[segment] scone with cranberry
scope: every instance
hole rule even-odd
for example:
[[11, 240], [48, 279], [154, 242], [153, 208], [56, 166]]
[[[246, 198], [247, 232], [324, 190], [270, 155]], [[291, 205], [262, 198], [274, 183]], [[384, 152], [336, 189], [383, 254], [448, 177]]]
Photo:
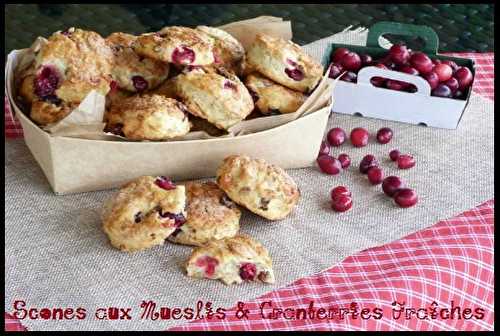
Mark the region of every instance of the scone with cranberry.
[[291, 89], [306, 93], [312, 91], [320, 81], [323, 73], [323, 69], [322, 65], [302, 50], [300, 46], [290, 41], [264, 34], [258, 34], [252, 44], [247, 51], [247, 62], [250, 68], [254, 69], [270, 79]]
[[133, 49], [132, 46], [137, 38], [136, 36], [124, 33], [113, 33], [105, 39], [114, 53], [115, 61], [112, 70], [112, 76], [117, 82], [119, 88], [134, 92], [143, 92], [156, 87], [167, 78], [169, 71], [169, 64], [146, 57], [139, 56]]
[[228, 285], [235, 283], [239, 284], [245, 281], [257, 281], [265, 283], [274, 283], [275, 281], [272, 265], [272, 261], [266, 248], [250, 237], [246, 235], [238, 235], [234, 237], [211, 241], [205, 245], [194, 249], [186, 264], [187, 275], [196, 278], [200, 278], [217, 279]]
[[306, 95], [298, 91], [291, 90], [264, 77], [257, 73], [254, 73], [247, 76], [244, 82], [253, 97], [255, 105], [262, 114], [288, 113], [292, 113], [297, 111], [307, 98]]
[[206, 34], [192, 28], [176, 26], [166, 27], [155, 33], [148, 33], [140, 35], [135, 42], [133, 47], [137, 54], [157, 60], [183, 66], [188, 65], [209, 65], [215, 62], [213, 51], [213, 40], [209, 38]]
[[300, 192], [297, 186], [290, 176], [282, 169], [261, 159], [252, 159], [247, 156], [237, 155], [226, 157], [217, 171], [217, 183], [220, 188], [225, 191], [231, 199], [254, 213], [270, 220], [277, 220], [285, 218], [293, 209], [297, 203], [300, 197]]
[[109, 132], [120, 135], [132, 140], [166, 140], [187, 134], [190, 130], [191, 125], [188, 119], [185, 106], [180, 102], [174, 99], [168, 98], [158, 95], [142, 94], [144, 95], [136, 95], [123, 99], [121, 102], [111, 105], [109, 112], [106, 115], [106, 125], [105, 132]]
[[167, 237], [185, 222], [185, 204], [186, 200], [185, 187], [180, 185], [177, 186], [165, 177], [143, 176], [132, 181], [123, 186], [120, 190], [107, 201], [102, 214], [103, 228], [109, 239], [112, 246], [123, 251], [132, 252], [147, 249], [157, 245], [162, 245]]
[[200, 246], [212, 240], [216, 240], [234, 236], [238, 233], [240, 225], [239, 224], [241, 213], [238, 208], [216, 184], [212, 182], [198, 183], [200, 182], [190, 182], [186, 184], [187, 212], [186, 222], [176, 230], [173, 234], [169, 236], [168, 240], [175, 243], [190, 245]]
[[185, 104], [191, 114], [207, 120], [220, 129], [227, 129], [244, 119], [251, 113], [254, 107], [253, 101], [248, 90], [239, 79], [237, 76], [222, 68], [219, 68], [214, 71], [210, 71], [200, 68], [195, 68], [190, 71], [186, 71], [175, 78], [175, 91], [177, 95]]

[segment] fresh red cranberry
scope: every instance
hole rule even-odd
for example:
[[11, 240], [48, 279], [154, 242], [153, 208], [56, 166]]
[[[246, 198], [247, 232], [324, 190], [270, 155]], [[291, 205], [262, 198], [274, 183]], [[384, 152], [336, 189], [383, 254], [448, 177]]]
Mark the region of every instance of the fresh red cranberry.
[[330, 145], [336, 147], [342, 145], [345, 141], [347, 136], [346, 135], [345, 131], [341, 128], [332, 128], [327, 134], [327, 139]]
[[328, 155], [322, 155], [317, 158], [317, 161], [318, 165], [322, 172], [323, 172], [330, 175], [335, 175], [339, 174], [342, 170], [342, 167], [340, 161]]
[[388, 68], [385, 64], [381, 63], [378, 63], [373, 66], [383, 69], [388, 70]]
[[401, 72], [413, 75], [418, 76], [419, 74], [418, 70], [410, 66], [406, 65], [404, 66], [402, 66], [399, 71], [401, 71]]
[[385, 127], [380, 129], [379, 129], [376, 136], [377, 140], [380, 144], [386, 144], [390, 142], [393, 136], [393, 130], [387, 127]]
[[357, 53], [353, 52], [348, 52], [348, 53], [344, 55], [340, 61], [340, 63], [345, 70], [356, 72], [357, 71], [361, 68], [362, 64], [361, 58], [360, 57]]
[[458, 90], [459, 86], [459, 83], [457, 79], [453, 77], [451, 77], [451, 78], [444, 82], [443, 84], [449, 87], [452, 92], [453, 93], [454, 93]]
[[393, 195], [396, 204], [403, 208], [406, 208], [414, 206], [418, 201], [418, 197], [415, 191], [409, 188], [403, 188], [399, 190]]
[[329, 77], [334, 79], [336, 78], [343, 72], [343, 68], [338, 64], [333, 64], [330, 68]]
[[257, 272], [256, 265], [252, 263], [244, 263], [240, 268], [239, 274], [242, 280], [247, 280], [251, 281], [254, 280]]
[[295, 68], [291, 69], [287, 68], [286, 67], [285, 72], [288, 76], [289, 77], [296, 81], [301, 81], [303, 78], [304, 80], [304, 73], [299, 69]]
[[390, 150], [389, 156], [392, 161], [397, 161], [397, 159], [398, 159], [400, 155], [400, 151], [396, 149], [395, 149], [391, 151]]
[[322, 141], [319, 152], [318, 157], [322, 155], [329, 155], [330, 151], [330, 147], [328, 143], [326, 141]]
[[441, 63], [436, 65], [433, 71], [438, 75], [440, 83], [446, 81], [452, 77], [453, 70], [452, 69], [450, 65], [444, 64]]
[[386, 88], [393, 90], [399, 91], [403, 91], [408, 87], [409, 83], [397, 80], [388, 79], [386, 83]]
[[208, 256], [204, 256], [197, 259], [195, 263], [197, 267], [204, 267], [205, 269], [205, 275], [209, 277], [213, 276], [215, 269], [218, 265], [219, 264], [218, 260], [212, 257]]
[[367, 54], [361, 54], [360, 57], [362, 65], [363, 66], [368, 66], [372, 64], [373, 60], [371, 56]]
[[163, 189], [168, 190], [172, 190], [176, 188], [175, 184], [168, 178], [164, 176], [160, 176], [156, 178], [155, 183], [158, 186]]
[[432, 62], [434, 66], [435, 66], [442, 63], [441, 60], [437, 59], [432, 59]]
[[375, 166], [368, 169], [367, 175], [369, 182], [373, 185], [377, 185], [382, 183], [384, 175], [382, 170], [380, 167], [376, 166]]
[[386, 79], [382, 77], [372, 77], [370, 80], [371, 84], [375, 86], [376, 87], [385, 87], [386, 85]]
[[35, 94], [42, 98], [49, 96], [54, 95], [59, 83], [59, 76], [55, 67], [51, 66], [44, 66], [36, 78], [34, 83], [35, 85]]
[[390, 197], [393, 197], [396, 192], [404, 187], [404, 185], [402, 181], [399, 177], [395, 176], [388, 176], [383, 180], [382, 185], [383, 192]]
[[350, 165], [351, 164], [351, 160], [348, 154], [343, 153], [339, 155], [337, 159], [339, 160], [343, 169], [347, 169]]
[[175, 48], [172, 54], [172, 62], [176, 64], [183, 65], [188, 65], [194, 62], [195, 58], [195, 52], [191, 49], [183, 45], [180, 46], [176, 48]]
[[363, 128], [359, 127], [353, 129], [350, 134], [350, 140], [353, 146], [356, 147], [363, 147], [367, 145], [368, 143], [369, 138], [369, 134], [367, 130]]
[[424, 77], [428, 83], [432, 91], [434, 89], [438, 86], [439, 82], [439, 78], [438, 75], [434, 72], [427, 73], [429, 74], [424, 75]]
[[450, 88], [447, 85], [443, 84], [439, 84], [431, 93], [433, 96], [445, 98], [451, 98], [452, 96], [452, 92]]
[[472, 84], [473, 78], [472, 72], [466, 67], [461, 67], [456, 70], [454, 76], [458, 81], [460, 90], [464, 90], [466, 89]]
[[340, 61], [343, 57], [345, 55], [349, 53], [350, 51], [346, 48], [337, 48], [332, 55], [331, 60], [332, 62], [336, 63]]
[[352, 207], [352, 198], [348, 196], [342, 195], [340, 195], [331, 200], [331, 205], [332, 209], [338, 212], [344, 212], [348, 210]]
[[337, 186], [331, 190], [331, 198], [332, 200], [337, 197], [342, 196], [346, 196], [351, 197], [352, 195], [348, 188], [344, 186]]
[[353, 72], [350, 71], [345, 73], [340, 77], [340, 80], [352, 83], [355, 83], [357, 80], [357, 74]]
[[410, 54], [406, 46], [404, 45], [399, 44], [395, 44], [390, 48], [389, 53], [391, 60], [395, 63], [400, 65], [403, 64], [407, 63], [410, 58]]
[[372, 167], [378, 167], [379, 165], [379, 163], [375, 156], [371, 154], [367, 154], [369, 155], [364, 156], [360, 163], [359, 167], [359, 171], [363, 174], [367, 174], [368, 170]]
[[443, 64], [446, 64], [450, 66], [452, 68], [453, 74], [454, 74], [459, 67], [458, 66], [454, 61], [448, 60], [444, 60], [440, 62]]
[[410, 64], [415, 68], [422, 74], [426, 74], [432, 71], [433, 67], [433, 64], [430, 58], [425, 54], [421, 52], [414, 52], [411, 57], [410, 60]]
[[132, 79], [133, 85], [135, 89], [139, 92], [140, 92], [144, 91], [148, 89], [148, 82], [141, 76], [133, 76]]
[[236, 91], [237, 89], [237, 88], [236, 84], [231, 81], [227, 80], [225, 81], [224, 82], [224, 88], [226, 89], [230, 89]]
[[397, 160], [398, 168], [401, 169], [408, 169], [414, 167], [416, 162], [415, 161], [415, 160], [412, 155], [407, 154], [403, 154], [405, 155], [400, 155]]

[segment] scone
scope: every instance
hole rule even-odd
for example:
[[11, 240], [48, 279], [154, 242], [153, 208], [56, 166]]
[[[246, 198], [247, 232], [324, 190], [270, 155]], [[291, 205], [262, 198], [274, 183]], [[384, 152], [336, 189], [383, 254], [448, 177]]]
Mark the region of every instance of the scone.
[[163, 28], [160, 32], [141, 34], [137, 39], [133, 47], [136, 52], [140, 55], [161, 61], [181, 65], [209, 65], [214, 63], [213, 44], [213, 40], [207, 37], [207, 35], [189, 27], [172, 26]]
[[223, 30], [217, 28], [206, 26], [198, 26], [196, 29], [206, 34], [214, 40], [213, 53], [214, 51], [214, 63], [219, 66], [222, 66], [234, 72], [235, 74], [240, 75], [243, 69], [242, 66], [242, 62], [245, 56], [245, 52], [244, 48], [240, 42], [230, 34]]
[[56, 122], [63, 118], [86, 97], [89, 92], [93, 90], [103, 95], [107, 94], [110, 88], [111, 79], [111, 70], [114, 59], [111, 49], [100, 35], [91, 31], [72, 28], [65, 31], [54, 33], [35, 55], [35, 76], [28, 80], [33, 80], [32, 84], [25, 83], [24, 90], [31, 85], [34, 93], [31, 108], [31, 117], [37, 124], [44, 125]]
[[187, 134], [190, 130], [191, 125], [188, 119], [185, 106], [177, 100], [157, 95], [143, 94], [145, 95], [135, 95], [125, 99], [119, 103], [111, 106], [109, 113], [106, 114], [107, 122], [105, 130], [125, 137], [132, 140], [164, 140], [169, 139]]
[[247, 156], [234, 155], [225, 158], [223, 162], [217, 171], [217, 183], [221, 189], [225, 191], [232, 200], [258, 215], [271, 220], [276, 220], [285, 218], [293, 209], [300, 197], [300, 192], [296, 184], [284, 170], [261, 159], [252, 159]]
[[162, 245], [167, 237], [185, 222], [185, 204], [186, 198], [184, 186], [173, 184], [168, 178], [161, 176], [157, 177], [143, 176], [125, 185], [105, 203], [102, 215], [103, 229], [109, 239], [112, 246], [123, 251], [132, 252], [147, 249], [157, 245]]
[[177, 96], [175, 90], [175, 77], [165, 81], [161, 84], [155, 89], [150, 92], [153, 94], [157, 94], [163, 96], [167, 98], [177, 98]]
[[211, 241], [205, 245], [194, 249], [186, 264], [187, 275], [191, 277], [198, 278], [219, 279], [227, 285], [235, 283], [239, 284], [245, 281], [258, 281], [266, 283], [275, 283], [274, 274], [272, 268], [272, 261], [267, 250], [258, 242], [246, 235], [238, 235], [234, 237]]
[[264, 114], [285, 113], [292, 113], [297, 111], [307, 98], [307, 96], [300, 92], [289, 89], [266, 78], [257, 73], [254, 73], [246, 77], [245, 84], [249, 90], [259, 111]]
[[115, 57], [115, 61], [112, 70], [112, 77], [117, 81], [119, 89], [124, 89], [133, 92], [143, 92], [156, 87], [168, 77], [169, 69], [169, 64], [149, 58], [140, 56], [133, 50], [132, 46], [137, 37], [126, 33], [113, 33], [105, 39], [113, 51]]
[[290, 41], [264, 34], [258, 34], [252, 44], [247, 51], [247, 61], [249, 66], [274, 81], [291, 89], [306, 93], [312, 91], [321, 79], [323, 72], [323, 68], [321, 64], [308, 55], [296, 44]]
[[239, 222], [241, 214], [238, 208], [215, 183], [211, 182], [202, 183], [194, 182], [186, 183], [187, 211], [186, 222], [175, 231], [168, 239], [169, 241], [182, 244], [200, 246], [212, 240], [216, 240], [235, 236], [239, 230]]
[[180, 99], [186, 104], [190, 113], [207, 120], [220, 129], [227, 129], [241, 121], [252, 112], [254, 106], [252, 98], [249, 92], [237, 76], [221, 68], [218, 69], [219, 74], [214, 71], [207, 71], [200, 68], [181, 74], [175, 78], [175, 90]]

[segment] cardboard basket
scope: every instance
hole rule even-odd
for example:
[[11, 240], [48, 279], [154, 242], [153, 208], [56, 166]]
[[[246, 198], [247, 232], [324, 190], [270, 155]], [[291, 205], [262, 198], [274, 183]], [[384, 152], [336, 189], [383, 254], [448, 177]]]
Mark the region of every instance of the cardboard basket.
[[[426, 80], [421, 77], [391, 70], [382, 69], [374, 66], [369, 66], [361, 69], [358, 73], [357, 83], [339, 81], [335, 88], [335, 99], [332, 110], [339, 113], [382, 119], [449, 129], [457, 128], [469, 100], [471, 89], [469, 89], [465, 100], [436, 97], [431, 95], [431, 89]], [[332, 51], [342, 46], [358, 53], [366, 53], [375, 58], [383, 57], [388, 51], [380, 45], [380, 38], [385, 34], [406, 35], [420, 38], [426, 43], [422, 50], [432, 59], [451, 60], [462, 66], [468, 67], [475, 77], [475, 62], [470, 59], [446, 56], [438, 54], [438, 48], [439, 42], [437, 34], [430, 27], [392, 22], [380, 22], [373, 25], [369, 30], [366, 47], [334, 43], [330, 45], [323, 57], [323, 65], [329, 64]], [[412, 93], [391, 90], [373, 86], [370, 81], [374, 77], [382, 77], [407, 82], [416, 86], [418, 92]]]

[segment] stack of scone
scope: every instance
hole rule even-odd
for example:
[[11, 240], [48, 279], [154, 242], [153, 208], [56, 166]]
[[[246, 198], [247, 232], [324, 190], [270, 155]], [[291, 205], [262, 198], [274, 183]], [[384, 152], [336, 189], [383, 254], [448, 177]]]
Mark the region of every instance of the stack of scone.
[[20, 74], [18, 91], [23, 103], [30, 108], [30, 118], [40, 125], [48, 125], [59, 121], [68, 115], [93, 90], [106, 96], [105, 131], [133, 140], [166, 140], [182, 136], [195, 129], [208, 131], [216, 128], [222, 132], [245, 119], [254, 111], [264, 115], [295, 112], [318, 83], [324, 70], [321, 65], [302, 51], [298, 45], [280, 38], [259, 34], [246, 52], [240, 42], [228, 33], [218, 28], [199, 26], [195, 28], [172, 26], [153, 33], [148, 33], [137, 36], [124, 33], [114, 33], [105, 38], [94, 32], [72, 28], [54, 33], [36, 53], [34, 63]]
[[216, 182], [189, 182], [184, 185], [176, 185], [166, 177], [143, 176], [127, 184], [108, 200], [104, 207], [103, 216], [103, 228], [113, 246], [118, 249], [130, 252], [142, 250], [163, 244], [165, 240], [175, 243], [196, 246], [185, 265], [188, 277], [218, 279], [227, 284], [239, 283], [246, 281], [275, 282], [271, 259], [266, 248], [247, 235], [239, 234], [241, 213], [236, 203], [258, 215], [270, 220], [283, 219], [292, 212], [300, 197], [300, 192], [294, 181], [280, 168], [259, 159], [252, 159], [246, 156], [235, 155], [226, 158], [217, 171]]

